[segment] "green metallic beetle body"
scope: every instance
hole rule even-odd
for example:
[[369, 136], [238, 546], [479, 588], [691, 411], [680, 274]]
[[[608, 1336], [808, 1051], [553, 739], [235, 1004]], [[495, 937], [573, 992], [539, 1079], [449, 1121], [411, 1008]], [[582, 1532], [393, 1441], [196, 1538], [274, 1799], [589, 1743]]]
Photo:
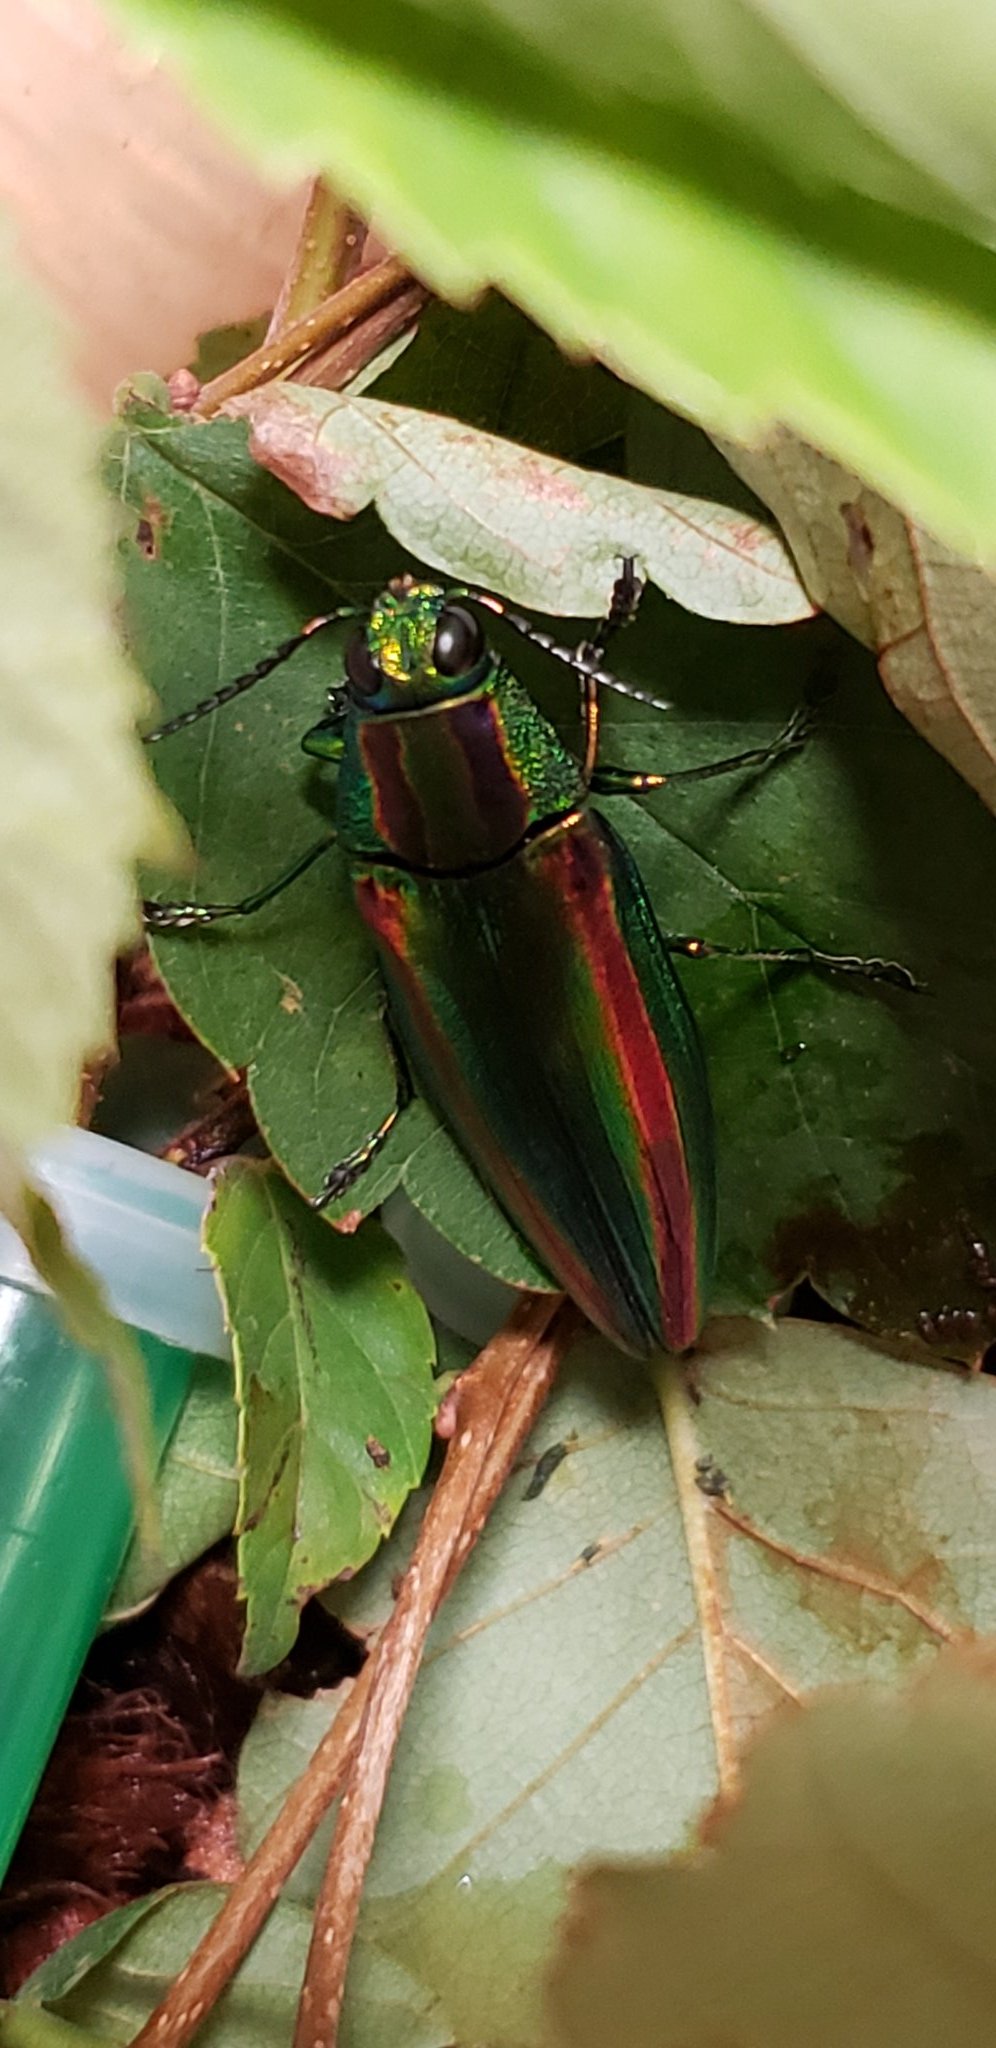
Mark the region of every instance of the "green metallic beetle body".
[[[234, 902], [145, 902], [150, 930], [200, 929], [253, 916], [304, 875], [338, 837], [350, 862], [357, 905], [377, 948], [395, 1041], [404, 1058], [396, 1104], [361, 1144], [330, 1167], [309, 1202], [318, 1211], [345, 1195], [387, 1142], [408, 1099], [407, 1068], [505, 1210], [568, 1293], [617, 1345], [640, 1356], [660, 1345], [682, 1351], [698, 1336], [712, 1271], [715, 1234], [715, 1147], [705, 1064], [693, 1018], [671, 964], [674, 954], [828, 971], [917, 993], [922, 985], [900, 961], [832, 953], [810, 944], [743, 946], [661, 931], [634, 861], [591, 797], [646, 792], [769, 767], [802, 747], [814, 725], [808, 698], [772, 739], [723, 758], [673, 769], [627, 769], [599, 760], [600, 693], [607, 688], [663, 709], [657, 699], [603, 667], [605, 644], [635, 612], [642, 586], [627, 558], [595, 636], [573, 649], [562, 645], [492, 593], [397, 579], [382, 593], [345, 649], [345, 680], [328, 690], [327, 714], [303, 739], [305, 751], [339, 765], [337, 829], [298, 853], [283, 873]], [[479, 618], [460, 599], [471, 599], [570, 668], [580, 685], [585, 744], [578, 762], [485, 639]], [[256, 686], [318, 631], [364, 615], [352, 604], [316, 620], [243, 673], [144, 736], [151, 744], [185, 730]]]
[[494, 1195], [562, 1286], [613, 1342], [633, 1353], [686, 1348], [698, 1334], [713, 1255], [715, 1195], [711, 1111], [703, 1058], [695, 1027], [637, 869], [616, 833], [590, 803], [585, 775], [513, 674], [490, 652], [472, 675], [450, 680], [432, 668], [434, 634], [448, 595], [435, 586], [398, 581], [372, 609], [365, 640], [382, 685], [367, 703], [351, 699], [335, 748], [309, 735], [310, 752], [340, 754], [336, 826], [350, 862], [359, 911], [375, 939], [394, 1031], [419, 1084]]

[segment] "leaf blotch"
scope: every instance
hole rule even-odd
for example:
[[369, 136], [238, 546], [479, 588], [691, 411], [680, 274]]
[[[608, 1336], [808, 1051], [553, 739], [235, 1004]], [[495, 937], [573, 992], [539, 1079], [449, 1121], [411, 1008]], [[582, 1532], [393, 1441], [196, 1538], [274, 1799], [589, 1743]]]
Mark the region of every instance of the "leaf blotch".
[[135, 542], [140, 553], [150, 562], [157, 560], [160, 553], [161, 537], [169, 522], [169, 517], [160, 501], [151, 494], [146, 496], [135, 530]]

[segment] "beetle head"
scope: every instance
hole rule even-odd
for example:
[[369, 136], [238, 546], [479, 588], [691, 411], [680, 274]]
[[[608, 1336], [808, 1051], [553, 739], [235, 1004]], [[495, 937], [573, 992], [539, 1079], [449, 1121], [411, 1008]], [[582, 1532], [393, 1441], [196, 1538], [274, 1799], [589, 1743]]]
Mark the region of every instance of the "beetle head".
[[393, 580], [373, 604], [367, 622], [354, 635], [346, 650], [346, 692], [351, 703], [362, 712], [383, 713], [418, 709], [473, 689], [486, 676], [491, 658], [482, 628], [474, 614], [439, 586], [404, 576]]

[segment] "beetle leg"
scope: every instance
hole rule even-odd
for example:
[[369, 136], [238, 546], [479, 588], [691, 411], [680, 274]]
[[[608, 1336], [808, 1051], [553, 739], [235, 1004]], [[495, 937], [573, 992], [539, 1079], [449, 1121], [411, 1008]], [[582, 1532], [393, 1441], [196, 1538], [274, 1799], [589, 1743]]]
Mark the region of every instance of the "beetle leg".
[[327, 1173], [317, 1194], [308, 1198], [310, 1207], [318, 1212], [344, 1194], [365, 1173], [384, 1145], [412, 1098], [413, 1090], [406, 1066], [391, 1037], [395, 1060], [396, 1080], [396, 1100], [390, 1112], [365, 1140]]
[[232, 904], [202, 904], [194, 902], [171, 902], [161, 903], [145, 900], [143, 904], [143, 922], [148, 929], [157, 930], [207, 927], [222, 921], [250, 916], [271, 901], [303, 874], [335, 841], [334, 833], [327, 833], [312, 845], [293, 865], [265, 887]]
[[622, 572], [614, 583], [607, 612], [588, 640], [575, 651], [585, 662], [600, 666], [610, 641], [621, 629], [635, 621], [646, 585], [637, 575], [634, 557], [624, 557], [622, 561]]
[[579, 679], [584, 740], [582, 760], [582, 776], [587, 785], [591, 787], [598, 753], [600, 718], [599, 688], [594, 672], [602, 669], [608, 644], [615, 634], [635, 619], [646, 584], [636, 576], [634, 557], [625, 557], [622, 564], [622, 572], [614, 584], [607, 613], [595, 629], [591, 639], [582, 643], [576, 651], [576, 671]]
[[691, 959], [718, 957], [779, 964], [790, 964], [820, 968], [898, 987], [910, 992], [926, 993], [924, 986], [903, 964], [878, 958], [837, 955], [812, 946], [788, 948], [749, 948], [714, 942], [699, 937], [666, 933], [662, 936], [667, 950]]
[[182, 730], [229, 703], [269, 675], [318, 632], [344, 618], [357, 616], [357, 607], [347, 607], [328, 615], [321, 615], [310, 621], [301, 631], [284, 642], [248, 671], [235, 678], [186, 711], [179, 714], [142, 736], [145, 744], [153, 744]]
[[769, 743], [720, 760], [670, 772], [635, 771], [600, 762], [591, 777], [592, 793], [605, 795], [646, 793], [678, 783], [685, 784], [704, 781], [726, 773], [749, 768], [767, 766], [802, 747], [812, 732], [815, 722], [812, 706], [804, 704], [797, 708], [780, 733]]
[[571, 647], [564, 644], [512, 608], [501, 598], [472, 586], [458, 586], [455, 593], [469, 597], [500, 617], [521, 636], [573, 670], [581, 680], [586, 700], [595, 688], [606, 687], [660, 711], [671, 711], [671, 703], [626, 681], [603, 667], [600, 657], [607, 636], [634, 616], [644, 585], [636, 576], [632, 558], [625, 558], [622, 575], [617, 579], [606, 618], [595, 630], [596, 638]]

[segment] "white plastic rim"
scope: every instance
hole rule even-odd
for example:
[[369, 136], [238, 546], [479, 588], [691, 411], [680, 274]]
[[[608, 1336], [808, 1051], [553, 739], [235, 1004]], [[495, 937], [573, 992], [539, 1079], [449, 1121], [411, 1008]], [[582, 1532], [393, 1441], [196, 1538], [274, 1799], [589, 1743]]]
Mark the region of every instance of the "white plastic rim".
[[[71, 1246], [102, 1280], [115, 1313], [125, 1322], [184, 1349], [229, 1359], [230, 1343], [210, 1262], [201, 1242], [202, 1221], [210, 1199], [210, 1184], [178, 1167], [87, 1130], [64, 1127], [33, 1149], [29, 1163], [31, 1180], [52, 1204]], [[23, 1243], [9, 1224], [0, 1218], [0, 1282], [43, 1290]]]

